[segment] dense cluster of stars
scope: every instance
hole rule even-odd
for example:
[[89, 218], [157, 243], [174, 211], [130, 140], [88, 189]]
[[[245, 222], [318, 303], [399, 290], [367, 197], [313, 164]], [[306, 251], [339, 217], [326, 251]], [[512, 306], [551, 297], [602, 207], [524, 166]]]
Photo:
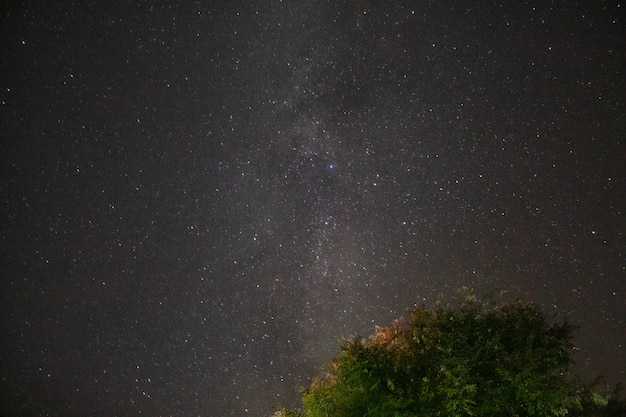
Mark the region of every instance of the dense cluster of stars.
[[606, 373], [613, 382], [624, 381], [626, 324], [625, 157], [626, 107], [623, 8], [619, 3], [591, 5], [468, 2], [461, 7], [438, 2], [269, 2], [172, 5], [45, 4], [5, 6], [0, 24], [0, 130], [3, 139], [1, 342], [0, 347], [0, 415], [87, 415], [268, 416], [280, 405], [297, 406], [298, 392], [334, 354], [341, 339], [385, 325], [415, 304], [427, 304], [465, 284], [484, 292], [499, 289], [539, 303], [545, 310], [580, 324], [576, 342], [577, 373]]

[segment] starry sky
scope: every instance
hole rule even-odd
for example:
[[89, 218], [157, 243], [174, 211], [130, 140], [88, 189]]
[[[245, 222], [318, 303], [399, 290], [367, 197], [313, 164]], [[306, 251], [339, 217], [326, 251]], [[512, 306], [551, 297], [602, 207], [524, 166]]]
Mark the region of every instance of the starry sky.
[[626, 381], [626, 44], [624, 4], [613, 2], [245, 1], [185, 2], [21, 2], [2, 5], [0, 23], [1, 251], [0, 332], [0, 414], [8, 416], [64, 415], [269, 416], [279, 405], [298, 406], [299, 391], [336, 352], [341, 339], [385, 325], [414, 305], [428, 304], [466, 284], [484, 292], [499, 289], [539, 304], [550, 317], [569, 318], [580, 326], [575, 338], [576, 373], [605, 374], [615, 382]]

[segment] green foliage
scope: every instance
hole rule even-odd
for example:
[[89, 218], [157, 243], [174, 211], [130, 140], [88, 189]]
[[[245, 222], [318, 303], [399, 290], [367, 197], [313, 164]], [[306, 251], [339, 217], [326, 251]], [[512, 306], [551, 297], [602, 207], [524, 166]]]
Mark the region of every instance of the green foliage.
[[475, 416], [564, 416], [580, 399], [574, 394], [567, 379], [572, 349], [570, 341], [574, 327], [567, 322], [550, 323], [534, 304], [517, 301], [500, 305], [481, 304], [471, 291], [467, 291], [465, 300], [457, 309], [439, 304], [430, 310], [424, 307], [413, 309], [407, 322], [397, 321], [385, 328], [378, 327], [368, 339], [357, 337], [345, 342], [325, 374], [318, 376], [303, 397], [307, 417], [401, 417], [441, 416], [450, 417]]
[[282, 408], [275, 413], [274, 413], [272, 417], [304, 417], [307, 415], [303, 412], [305, 411], [297, 410], [288, 410], [284, 408]]

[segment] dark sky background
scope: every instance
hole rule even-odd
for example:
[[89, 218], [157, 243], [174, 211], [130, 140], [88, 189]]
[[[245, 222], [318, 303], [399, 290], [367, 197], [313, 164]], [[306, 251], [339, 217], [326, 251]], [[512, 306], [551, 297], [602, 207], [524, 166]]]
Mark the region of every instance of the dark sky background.
[[509, 2], [229, 1], [207, 2], [79, 2], [28, 2], [2, 7], [0, 26], [0, 105], [1, 169], [0, 415], [127, 416], [269, 416], [278, 405], [297, 406], [301, 389], [336, 352], [341, 339], [356, 333], [365, 334], [403, 314], [409, 306], [434, 303], [438, 294], [453, 294], [460, 285], [474, 286], [479, 292], [500, 289], [540, 304], [546, 313], [577, 322], [576, 373], [605, 374], [615, 382], [626, 381], [626, 46], [623, 5], [618, 2]]

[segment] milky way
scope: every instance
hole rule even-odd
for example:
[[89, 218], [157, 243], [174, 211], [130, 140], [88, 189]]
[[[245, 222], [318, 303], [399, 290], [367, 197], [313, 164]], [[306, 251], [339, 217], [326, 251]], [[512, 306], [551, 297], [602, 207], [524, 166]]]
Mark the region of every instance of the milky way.
[[387, 324], [415, 305], [428, 304], [466, 284], [482, 292], [501, 290], [538, 303], [546, 313], [577, 322], [575, 373], [608, 375], [610, 382], [625, 381], [626, 253], [625, 70], [623, 4], [519, 3], [508, 4], [416, 2], [271, 1], [167, 4], [51, 4], [4, 6], [0, 26], [0, 134], [3, 140], [2, 167], [0, 415], [86, 415], [268, 416], [279, 406], [298, 406], [299, 392], [334, 354], [342, 339]]

